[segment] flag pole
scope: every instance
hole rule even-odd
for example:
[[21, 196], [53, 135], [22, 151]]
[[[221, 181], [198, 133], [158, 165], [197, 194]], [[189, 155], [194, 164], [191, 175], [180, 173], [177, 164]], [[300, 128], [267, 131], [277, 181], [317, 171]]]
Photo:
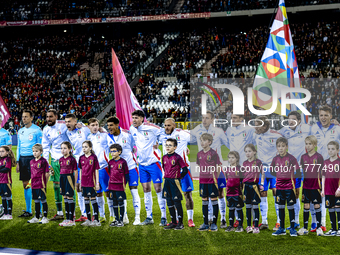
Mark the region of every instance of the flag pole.
[[[277, 10], [279, 3], [280, 0], [277, 0], [276, 3], [273, 14], [272, 13], [271, 19], [268, 26], [268, 30], [266, 38], [268, 38], [270, 35], [271, 27], [269, 26], [271, 26], [274, 19], [276, 15]], [[263, 46], [262, 51], [263, 53], [266, 47], [267, 43], [266, 42]], [[256, 67], [256, 72], [255, 70], [254, 78], [255, 78], [259, 65], [259, 64], [258, 65]], [[259, 63], [260, 63], [261, 59], [263, 54], [259, 56], [258, 63]]]

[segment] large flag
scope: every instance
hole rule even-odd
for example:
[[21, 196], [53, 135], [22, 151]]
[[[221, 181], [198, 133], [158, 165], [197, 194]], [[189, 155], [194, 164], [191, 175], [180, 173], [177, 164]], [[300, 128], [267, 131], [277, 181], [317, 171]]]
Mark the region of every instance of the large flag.
[[8, 109], [1, 96], [0, 97], [0, 114], [2, 117], [1, 127], [3, 127], [11, 116]]
[[[301, 87], [298, 66], [289, 24], [284, 0], [280, 0], [277, 12], [271, 28], [270, 35], [264, 52], [257, 70], [253, 86], [253, 104], [267, 110], [271, 108], [272, 104], [272, 93], [274, 85], [278, 91], [278, 98], [277, 107], [274, 113], [281, 115], [281, 94], [280, 88], [285, 87]], [[295, 105], [286, 105], [286, 114], [282, 113], [282, 115], [287, 116], [291, 110], [292, 111], [298, 110]], [[292, 99], [305, 97], [300, 93], [289, 93], [285, 96]]]
[[131, 115], [134, 110], [142, 110], [127, 81], [121, 66], [117, 57], [113, 49], [112, 50], [112, 66], [113, 72], [114, 92], [115, 96], [116, 114], [120, 121], [120, 126], [124, 129], [128, 129], [132, 123], [132, 117]]

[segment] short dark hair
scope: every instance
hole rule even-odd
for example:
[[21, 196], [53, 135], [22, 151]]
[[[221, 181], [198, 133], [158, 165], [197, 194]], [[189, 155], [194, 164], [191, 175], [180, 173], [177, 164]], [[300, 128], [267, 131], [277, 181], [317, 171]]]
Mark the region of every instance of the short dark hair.
[[54, 109], [50, 109], [46, 112], [49, 113], [50, 112], [54, 114], [54, 116], [58, 116], [58, 114], [56, 110]]
[[90, 118], [88, 121], [88, 123], [89, 125], [95, 122], [98, 122], [99, 125], [99, 120], [96, 118]]
[[211, 118], [214, 119], [214, 117], [215, 117], [213, 112], [209, 110], [207, 110], [206, 113], [209, 114], [210, 114]]
[[77, 119], [76, 115], [71, 113], [69, 115], [68, 113], [65, 117], [65, 119], [68, 118]]
[[282, 143], [286, 145], [287, 146], [288, 146], [288, 142], [287, 138], [283, 137], [279, 137], [276, 142], [276, 146], [278, 146], [279, 143]]
[[24, 113], [29, 113], [31, 118], [32, 117], [34, 116], [34, 115], [32, 111], [28, 109], [27, 109], [22, 112]]
[[113, 149], [117, 149], [117, 151], [122, 153], [122, 146], [119, 144], [112, 144], [110, 147], [110, 151]]
[[112, 116], [107, 119], [107, 123], [108, 123], [111, 122], [109, 123], [113, 122], [115, 124], [119, 124], [120, 123], [119, 118], [115, 116]]
[[134, 110], [136, 111], [132, 112], [132, 116], [144, 117], [143, 118], [145, 117], [145, 113], [141, 110]]
[[296, 116], [297, 120], [301, 120], [301, 114], [299, 112], [295, 111], [291, 111], [288, 115], [288, 119], [289, 117], [289, 116], [293, 115]]
[[167, 142], [172, 142], [175, 148], [176, 146], [177, 148], [177, 144], [178, 144], [176, 139], [172, 138], [170, 138], [165, 141]]

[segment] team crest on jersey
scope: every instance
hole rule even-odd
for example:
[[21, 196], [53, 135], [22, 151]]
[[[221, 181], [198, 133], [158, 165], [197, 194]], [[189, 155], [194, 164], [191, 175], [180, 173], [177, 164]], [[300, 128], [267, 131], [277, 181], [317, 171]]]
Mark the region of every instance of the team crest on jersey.
[[67, 160], [66, 163], [66, 165], [70, 165], [70, 160]]
[[32, 141], [33, 139], [33, 135], [31, 133], [28, 137], [29, 141]]
[[269, 139], [269, 142], [272, 143], [274, 142], [274, 139]]
[[215, 136], [215, 130], [212, 135]]
[[40, 168], [41, 166], [41, 164], [39, 162], [37, 165], [37, 168]]
[[207, 155], [207, 161], [211, 161], [211, 156], [209, 155]]
[[316, 164], [317, 162], [317, 160], [315, 159], [313, 159], [313, 164]]
[[280, 197], [278, 195], [276, 198], [277, 203], [278, 202], [280, 201]]
[[100, 139], [100, 135], [98, 135], [100, 134], [96, 135], [96, 139], [100, 140], [98, 139]]
[[331, 130], [331, 134], [334, 134], [335, 132], [335, 130]]
[[180, 140], [180, 136], [178, 135], [177, 134], [175, 138], [178, 142]]
[[144, 136], [148, 136], [148, 132], [144, 132], [143, 134]]
[[58, 135], [61, 135], [61, 131], [59, 129], [57, 132]]
[[124, 144], [127, 142], [126, 139], [123, 139], [122, 142]]
[[330, 204], [329, 200], [326, 200], [326, 206], [328, 207]]
[[289, 163], [287, 159], [285, 162], [285, 166], [288, 166], [288, 162]]
[[118, 169], [122, 169], [122, 164], [119, 164], [118, 167]]
[[174, 159], [171, 161], [172, 165], [175, 165], [175, 160]]
[[246, 137], [246, 132], [243, 132], [242, 136], [245, 137]]
[[90, 166], [91, 165], [93, 164], [93, 160], [91, 159], [89, 162]]

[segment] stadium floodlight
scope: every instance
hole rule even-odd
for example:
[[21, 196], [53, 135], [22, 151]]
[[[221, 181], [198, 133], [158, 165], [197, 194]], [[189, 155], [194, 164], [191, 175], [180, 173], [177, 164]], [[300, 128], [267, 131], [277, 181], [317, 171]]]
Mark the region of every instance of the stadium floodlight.
[[67, 30], [64, 30], [64, 32], [67, 32]]

